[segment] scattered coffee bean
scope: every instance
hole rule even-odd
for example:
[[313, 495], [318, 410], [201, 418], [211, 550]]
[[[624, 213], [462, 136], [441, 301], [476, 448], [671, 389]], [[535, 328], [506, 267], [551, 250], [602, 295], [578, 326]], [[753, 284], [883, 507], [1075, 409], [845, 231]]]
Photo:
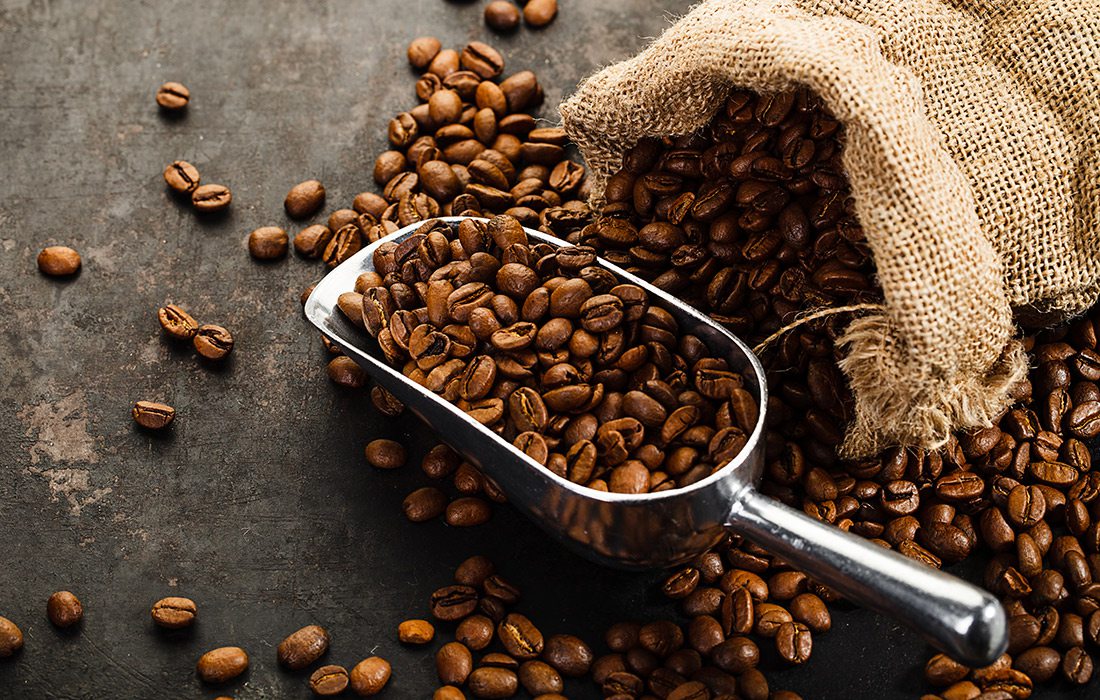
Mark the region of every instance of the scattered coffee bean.
[[197, 673], [204, 682], [212, 684], [218, 684], [225, 683], [241, 675], [249, 668], [249, 657], [243, 648], [232, 646], [227, 646], [214, 649], [202, 655], [197, 663]]
[[250, 255], [257, 260], [273, 260], [282, 258], [287, 254], [289, 241], [288, 236], [283, 229], [272, 226], [258, 228], [251, 232], [248, 238], [248, 247]]
[[37, 256], [37, 264], [40, 271], [44, 274], [57, 277], [73, 275], [81, 269], [81, 256], [74, 249], [64, 246], [51, 246], [43, 249]]
[[330, 639], [327, 630], [317, 625], [309, 625], [292, 633], [282, 640], [277, 648], [277, 659], [280, 665], [292, 670], [300, 670], [310, 665], [323, 656], [328, 649]]
[[404, 465], [407, 458], [404, 446], [394, 440], [386, 439], [376, 439], [367, 444], [365, 451], [365, 457], [371, 466], [381, 469], [395, 469]]
[[83, 609], [81, 601], [72, 593], [68, 591], [57, 591], [50, 596], [47, 603], [47, 615], [50, 621], [54, 626], [62, 629], [71, 627], [79, 623], [83, 617]]
[[492, 29], [499, 32], [512, 32], [520, 25], [521, 13], [514, 3], [504, 0], [494, 0], [486, 5], [484, 12], [484, 22]]
[[220, 326], [211, 324], [204, 324], [198, 328], [193, 339], [193, 345], [197, 353], [203, 358], [216, 361], [223, 360], [234, 348], [234, 339], [228, 330]]
[[511, 669], [495, 667], [482, 666], [471, 673], [468, 680], [468, 687], [473, 695], [478, 698], [493, 699], [510, 698], [517, 692], [519, 683], [517, 673]]
[[310, 688], [315, 695], [322, 696], [332, 696], [342, 694], [349, 685], [349, 674], [343, 666], [335, 665], [326, 665], [318, 668], [310, 675], [309, 682]]
[[189, 340], [193, 339], [199, 328], [198, 322], [182, 308], [176, 305], [170, 304], [158, 309], [158, 320], [165, 333], [176, 340]]
[[446, 494], [438, 488], [432, 487], [423, 487], [410, 493], [403, 501], [403, 511], [407, 519], [413, 522], [424, 522], [439, 517], [444, 511], [448, 502]]
[[183, 109], [188, 105], [190, 98], [190, 92], [188, 88], [180, 83], [172, 81], [168, 81], [160, 86], [156, 94], [156, 101], [159, 106], [165, 110], [174, 111]]
[[364, 371], [351, 358], [341, 355], [331, 360], [327, 367], [327, 373], [331, 381], [340, 386], [352, 389], [362, 388], [367, 383], [367, 377]]
[[190, 195], [200, 184], [200, 174], [196, 167], [187, 161], [177, 160], [166, 166], [163, 172], [164, 179], [169, 188], [178, 193]]
[[212, 213], [222, 211], [231, 204], [232, 196], [230, 189], [224, 185], [216, 184], [203, 184], [193, 190], [191, 198], [193, 206], [201, 213]]
[[558, 9], [557, 0], [529, 0], [524, 7], [523, 14], [525, 22], [530, 26], [536, 28], [542, 28], [549, 24], [553, 21], [557, 14]]
[[0, 658], [7, 658], [12, 656], [18, 652], [23, 646], [23, 636], [19, 627], [13, 622], [6, 617], [0, 616]]
[[178, 629], [188, 627], [193, 623], [197, 614], [197, 606], [191, 599], [180, 597], [166, 597], [153, 604], [151, 611], [151, 617], [158, 626], [168, 629]]
[[423, 645], [431, 642], [435, 634], [434, 626], [428, 621], [419, 619], [405, 620], [398, 626], [398, 636], [400, 641], [408, 644]]
[[427, 68], [440, 52], [442, 48], [441, 42], [436, 37], [420, 37], [411, 41], [407, 49], [407, 57], [411, 66], [419, 70], [423, 70]]
[[133, 405], [132, 412], [133, 420], [140, 426], [149, 430], [160, 430], [166, 428], [173, 422], [176, 413], [174, 408], [166, 404], [148, 401], [138, 401]]
[[300, 219], [313, 215], [324, 203], [326, 194], [324, 186], [317, 180], [306, 180], [291, 188], [285, 198], [284, 207], [288, 216], [295, 219]]
[[294, 239], [294, 246], [297, 253], [303, 257], [313, 259], [320, 258], [332, 239], [334, 233], [327, 226], [316, 224], [307, 227], [298, 233]]
[[441, 683], [461, 686], [465, 683], [472, 670], [473, 660], [470, 651], [460, 642], [449, 642], [441, 647], [437, 652], [435, 658], [436, 670]]
[[350, 684], [352, 691], [361, 696], [372, 696], [381, 692], [391, 677], [391, 667], [388, 661], [374, 655], [359, 662], [351, 671], [349, 675]]
[[474, 497], [463, 497], [453, 501], [446, 506], [444, 518], [447, 524], [454, 527], [471, 527], [483, 524], [491, 518], [492, 512], [491, 506], [484, 500]]

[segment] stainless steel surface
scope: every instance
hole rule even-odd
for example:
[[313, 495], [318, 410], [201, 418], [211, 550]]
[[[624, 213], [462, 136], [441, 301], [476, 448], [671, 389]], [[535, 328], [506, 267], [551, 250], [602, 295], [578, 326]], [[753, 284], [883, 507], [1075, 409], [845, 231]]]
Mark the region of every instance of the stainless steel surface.
[[[359, 252], [327, 275], [316, 287], [305, 307], [306, 316], [373, 377], [500, 486], [516, 506], [571, 549], [605, 564], [625, 568], [651, 568], [684, 562], [716, 543], [729, 527], [748, 536], [856, 602], [892, 616], [921, 632], [930, 642], [966, 664], [986, 665], [1002, 653], [1007, 645], [1007, 626], [1002, 605], [986, 591], [806, 516], [755, 492], [763, 467], [763, 435], [767, 398], [763, 369], [749, 348], [732, 334], [680, 301], [604, 260], [597, 263], [624, 281], [642, 286], [658, 304], [675, 316], [684, 332], [698, 335], [716, 355], [725, 357], [745, 378], [747, 387], [755, 391], [760, 409], [758, 422], [739, 456], [704, 480], [683, 489], [640, 495], [597, 492], [556, 476], [448, 401], [406, 378], [387, 363], [374, 340], [346, 320], [337, 308], [338, 295], [353, 288], [357, 275], [373, 269], [373, 252], [386, 241], [401, 241], [415, 232], [419, 224], [403, 229]], [[560, 247], [570, 244], [528, 228], [528, 237]], [[454, 227], [461, 217], [443, 218]]]

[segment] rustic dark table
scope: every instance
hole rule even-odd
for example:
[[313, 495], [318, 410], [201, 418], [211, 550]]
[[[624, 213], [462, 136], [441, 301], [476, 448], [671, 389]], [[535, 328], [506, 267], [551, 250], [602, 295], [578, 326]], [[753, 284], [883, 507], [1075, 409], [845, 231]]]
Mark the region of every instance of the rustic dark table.
[[[496, 38], [481, 25], [481, 2], [451, 3], [440, 0], [345, 0], [317, 3], [246, 0], [182, 3], [129, 0], [1, 0], [0, 13], [0, 613], [21, 624], [27, 643], [18, 658], [0, 662], [0, 698], [81, 698], [308, 697], [305, 675], [283, 672], [275, 663], [274, 647], [287, 632], [309, 623], [323, 624], [334, 636], [328, 661], [349, 665], [373, 653], [391, 660], [395, 671], [385, 697], [426, 698], [435, 686], [433, 648], [406, 650], [395, 639], [398, 621], [427, 614], [425, 600], [469, 554], [486, 553], [525, 591], [521, 606], [548, 632], [572, 632], [597, 641], [611, 621], [675, 614], [653, 591], [659, 576], [609, 572], [563, 551], [509, 507], [498, 508], [491, 524], [468, 530], [405, 522], [399, 507], [406, 493], [427, 480], [415, 466], [435, 436], [414, 418], [379, 419], [363, 396], [337, 391], [325, 378], [322, 344], [300, 315], [298, 293], [321, 274], [319, 266], [293, 258], [261, 266], [247, 256], [244, 236], [259, 225], [288, 226], [280, 204], [290, 184], [313, 176], [325, 182], [333, 206], [370, 187], [372, 157], [385, 147], [385, 124], [414, 99], [404, 45], [415, 36], [434, 33], [449, 47], [484, 38], [503, 49], [510, 70], [535, 69], [547, 91], [546, 118], [583, 75], [633, 53], [691, 2], [564, 0], [562, 14], [548, 30]], [[804, 668], [768, 671], [774, 687], [795, 689], [808, 698], [895, 698], [918, 696], [925, 645], [887, 619], [852, 609], [835, 614], [833, 632], [815, 637], [813, 660]], [[214, 370], [161, 338], [154, 310], [168, 300], [183, 304], [203, 321], [226, 325], [238, 339], [231, 363]], [[228, 184], [235, 194], [231, 214], [206, 222], [166, 194], [160, 172], [177, 157], [196, 163], [207, 181]], [[226, 644], [243, 645], [253, 657], [249, 674], [221, 691], [200, 686], [193, 665], [203, 651]], [[165, 595], [188, 595], [200, 605], [200, 622], [187, 633], [163, 635], [149, 622], [149, 605]], [[66, 243], [82, 251], [85, 268], [75, 280], [59, 281], [38, 275], [33, 259], [42, 245]], [[56, 589], [72, 589], [85, 603], [86, 619], [75, 633], [58, 634], [45, 619], [45, 599]], [[136, 399], [166, 400], [180, 411], [174, 428], [161, 437], [134, 430], [128, 409]], [[384, 435], [411, 444], [409, 467], [389, 474], [371, 469], [361, 455], [366, 440]], [[153, 93], [162, 80], [185, 81], [194, 97], [185, 117], [167, 120], [154, 106]], [[570, 683], [571, 697], [598, 697], [592, 684]]]

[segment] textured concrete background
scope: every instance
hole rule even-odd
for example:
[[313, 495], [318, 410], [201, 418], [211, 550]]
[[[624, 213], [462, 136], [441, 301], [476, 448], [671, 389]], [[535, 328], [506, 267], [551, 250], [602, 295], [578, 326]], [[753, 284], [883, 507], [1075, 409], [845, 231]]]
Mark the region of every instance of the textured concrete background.
[[[496, 38], [481, 26], [480, 4], [434, 0], [346, 0], [318, 3], [242, 0], [190, 3], [95, 0], [1, 0], [0, 13], [0, 611], [23, 628], [27, 644], [19, 659], [0, 662], [0, 698], [81, 698], [308, 697], [304, 677], [277, 670], [273, 648], [285, 634], [309, 622], [323, 624], [334, 636], [327, 661], [349, 665], [370, 654], [383, 654], [395, 667], [387, 697], [426, 698], [436, 684], [431, 650], [400, 649], [394, 627], [405, 617], [426, 615], [426, 598], [465, 556], [484, 551], [526, 592], [521, 607], [547, 632], [574, 632], [596, 641], [611, 621], [673, 613], [653, 592], [656, 577], [604, 571], [562, 551], [509, 508], [498, 508], [491, 525], [459, 532], [438, 522], [412, 526], [399, 514], [403, 495], [426, 480], [415, 466], [434, 438], [414, 420], [377, 419], [363, 397], [337, 392], [324, 377], [322, 347], [299, 313], [298, 294], [322, 269], [294, 258], [264, 266], [249, 260], [243, 238], [257, 225], [287, 225], [280, 205], [289, 185], [312, 176], [324, 181], [334, 207], [370, 185], [370, 168], [392, 114], [415, 104], [403, 47], [414, 35], [435, 34], [452, 48], [485, 37], [505, 52], [509, 70], [536, 69], [547, 94], [546, 116], [583, 75], [637, 50], [690, 2], [563, 0], [563, 13], [548, 30]], [[806, 697], [913, 697], [921, 690], [918, 667], [926, 652], [915, 636], [864, 611], [836, 614], [832, 633], [818, 636], [809, 667], [770, 673], [774, 687], [797, 689]], [[226, 325], [238, 340], [230, 364], [213, 370], [161, 338], [154, 310], [169, 300], [183, 305], [202, 321]], [[235, 199], [229, 216], [205, 222], [167, 195], [159, 173], [177, 157], [196, 163], [205, 181], [230, 185]], [[245, 646], [254, 660], [249, 674], [222, 692], [201, 687], [192, 669], [202, 651], [227, 644]], [[200, 622], [189, 632], [165, 636], [151, 626], [147, 608], [164, 595], [188, 595], [200, 605]], [[80, 277], [64, 283], [38, 275], [33, 258], [42, 245], [71, 244], [84, 255]], [[366, 440], [387, 435], [413, 444], [409, 468], [393, 473], [372, 472], [361, 456]], [[133, 430], [128, 408], [136, 399], [166, 400], [180, 411], [175, 427], [162, 438]], [[44, 618], [45, 598], [63, 587], [83, 598], [87, 618], [76, 634], [58, 634]], [[193, 103], [183, 119], [168, 120], [156, 110], [152, 94], [164, 80], [180, 80], [192, 89]], [[572, 684], [571, 697], [597, 697], [592, 685]]]

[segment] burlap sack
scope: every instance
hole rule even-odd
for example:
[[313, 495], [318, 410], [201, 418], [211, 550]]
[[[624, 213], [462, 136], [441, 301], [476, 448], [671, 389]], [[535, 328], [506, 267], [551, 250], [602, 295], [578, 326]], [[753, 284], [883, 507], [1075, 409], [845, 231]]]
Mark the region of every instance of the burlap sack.
[[732, 85], [769, 93], [804, 84], [819, 94], [848, 131], [844, 156], [858, 215], [869, 240], [885, 299], [885, 311], [853, 320], [842, 340], [847, 355], [841, 363], [856, 397], [856, 416], [844, 446], [849, 455], [865, 455], [891, 444], [936, 446], [955, 428], [988, 424], [1009, 403], [1008, 390], [1026, 371], [1026, 358], [1014, 336], [1013, 312], [1047, 320], [1080, 312], [1096, 300], [1100, 286], [1100, 3], [1094, 0], [714, 0], [697, 6], [636, 57], [607, 68], [585, 81], [560, 108], [564, 125], [594, 173], [597, 194], [606, 176], [620, 166], [622, 152], [642, 137], [689, 133], [710, 121]]

